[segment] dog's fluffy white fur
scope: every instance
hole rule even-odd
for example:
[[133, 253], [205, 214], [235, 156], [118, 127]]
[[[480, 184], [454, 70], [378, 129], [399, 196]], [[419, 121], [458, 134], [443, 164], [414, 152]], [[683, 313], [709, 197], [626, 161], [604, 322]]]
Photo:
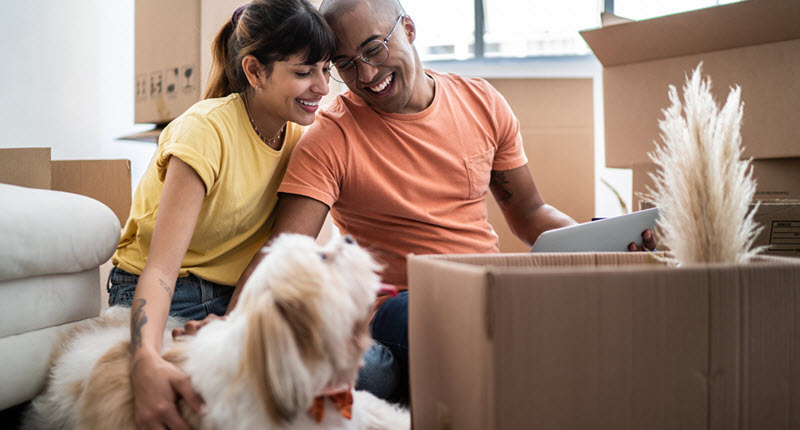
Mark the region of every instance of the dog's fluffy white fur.
[[[191, 378], [193, 386], [206, 402], [206, 414], [197, 416], [182, 400], [178, 403], [184, 416], [195, 429], [241, 429], [264, 428], [314, 429], [409, 429], [409, 411], [389, 404], [365, 392], [355, 391], [351, 420], [346, 419], [326, 399], [323, 419], [319, 424], [307, 413], [316, 394], [328, 387], [354, 383], [363, 354], [372, 343], [368, 333], [368, 317], [379, 287], [378, 266], [367, 252], [347, 238], [336, 238], [322, 248], [311, 238], [299, 235], [282, 235], [268, 250], [269, 254], [257, 268], [247, 283], [236, 307], [226, 319], [211, 322], [196, 334], [171, 342], [170, 330], [181, 323], [171, 319], [165, 332], [164, 357], [182, 368]], [[133, 402], [130, 384], [129, 308], [112, 307], [97, 318], [77, 326], [53, 355], [53, 365], [45, 391], [34, 400], [25, 420], [26, 428], [133, 428]]]

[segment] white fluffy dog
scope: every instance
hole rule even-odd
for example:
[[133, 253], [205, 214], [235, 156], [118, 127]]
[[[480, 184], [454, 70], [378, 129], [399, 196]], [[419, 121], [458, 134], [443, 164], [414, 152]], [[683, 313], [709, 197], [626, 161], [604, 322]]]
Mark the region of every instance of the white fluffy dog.
[[[368, 319], [379, 286], [378, 266], [368, 253], [347, 237], [335, 239], [322, 248], [311, 238], [299, 235], [283, 235], [268, 249], [269, 253], [248, 281], [236, 307], [226, 319], [212, 321], [194, 336], [186, 336], [172, 343], [169, 330], [181, 324], [171, 320], [165, 333], [164, 357], [182, 368], [191, 378], [193, 386], [206, 401], [206, 413], [202, 416], [195, 413], [181, 400], [178, 405], [186, 420], [196, 429], [409, 429], [410, 421], [408, 411], [391, 405], [367, 393], [351, 390], [364, 352], [372, 344], [368, 332]], [[33, 401], [25, 423], [28, 428], [134, 429], [132, 394], [129, 377], [129, 309], [114, 307], [70, 333], [59, 351], [54, 352], [53, 365], [46, 389]]]

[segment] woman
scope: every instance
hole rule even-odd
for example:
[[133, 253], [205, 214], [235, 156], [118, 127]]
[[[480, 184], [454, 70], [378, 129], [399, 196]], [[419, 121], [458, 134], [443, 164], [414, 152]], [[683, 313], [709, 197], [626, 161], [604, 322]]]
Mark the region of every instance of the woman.
[[178, 368], [159, 357], [167, 315], [199, 320], [211, 313], [224, 315], [238, 277], [271, 233], [278, 188], [290, 154], [304, 127], [312, 123], [321, 98], [328, 92], [328, 63], [334, 47], [333, 33], [308, 0], [257, 0], [237, 9], [219, 32], [213, 44], [213, 69], [205, 98], [169, 124], [160, 136], [158, 149], [136, 191], [131, 214], [125, 226], [109, 278], [109, 304], [131, 306], [132, 381], [136, 422], [139, 428], [188, 428], [174, 405], [178, 395], [200, 413], [203, 402], [192, 389], [189, 380]]

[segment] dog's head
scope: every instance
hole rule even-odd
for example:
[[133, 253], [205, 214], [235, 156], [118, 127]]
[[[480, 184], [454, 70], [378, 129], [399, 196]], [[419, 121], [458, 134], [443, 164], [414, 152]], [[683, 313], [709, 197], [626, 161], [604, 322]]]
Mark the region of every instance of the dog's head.
[[309, 408], [315, 394], [328, 385], [352, 383], [362, 362], [362, 355], [371, 344], [368, 328], [368, 319], [380, 285], [379, 266], [368, 253], [348, 237], [336, 238], [322, 248], [311, 238], [303, 235], [285, 234], [276, 239], [267, 250], [268, 254], [247, 281], [235, 310], [236, 318], [246, 318], [248, 327], [242, 374], [248, 384], [255, 384], [270, 416], [276, 421], [291, 421], [299, 412]]

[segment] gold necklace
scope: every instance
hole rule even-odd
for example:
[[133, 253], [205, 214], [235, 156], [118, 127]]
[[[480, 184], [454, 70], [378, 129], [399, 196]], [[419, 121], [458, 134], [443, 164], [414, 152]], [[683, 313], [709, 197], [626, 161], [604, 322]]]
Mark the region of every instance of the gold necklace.
[[245, 108], [249, 118], [249, 120], [254, 130], [260, 139], [266, 144], [271, 147], [277, 146], [280, 141], [282, 137], [283, 132], [285, 128], [285, 123], [273, 137], [268, 139], [261, 133], [256, 124], [250, 112], [248, 105], [248, 98], [246, 92], [242, 92]]

